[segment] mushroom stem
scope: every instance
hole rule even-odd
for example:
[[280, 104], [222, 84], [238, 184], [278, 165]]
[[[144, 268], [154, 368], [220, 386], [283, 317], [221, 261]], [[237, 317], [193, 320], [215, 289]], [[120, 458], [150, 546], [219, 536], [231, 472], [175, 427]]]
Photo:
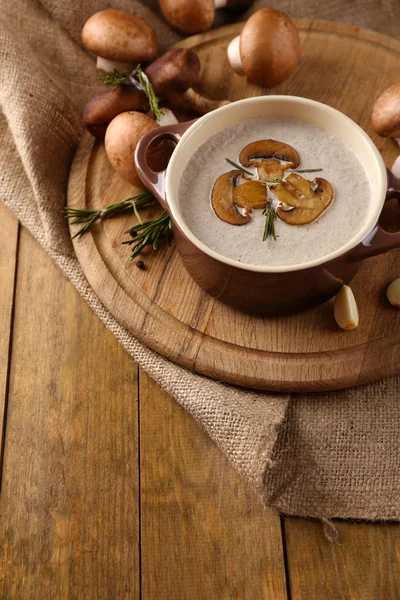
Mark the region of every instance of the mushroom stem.
[[[171, 110], [167, 108], [162, 108], [162, 113], [161, 115], [156, 121], [159, 126], [164, 126], [177, 124], [179, 121]], [[151, 111], [148, 115], [149, 116], [154, 119], [154, 115]]]
[[[396, 159], [392, 166], [391, 170], [394, 175], [399, 178], [400, 178], [400, 154]], [[398, 139], [396, 139], [397, 142], [400, 146], [400, 140]]]
[[191, 88], [189, 88], [181, 97], [178, 102], [181, 107], [184, 107], [198, 114], [205, 114], [222, 106], [226, 105], [230, 103], [230, 101], [222, 100], [212, 100], [206, 97], [202, 96]]
[[130, 63], [123, 62], [110, 60], [97, 56], [96, 66], [98, 70], [101, 70], [107, 72], [113, 72], [116, 70], [121, 73], [133, 71], [134, 65]]
[[222, 8], [226, 6], [228, 2], [228, 0], [214, 0], [215, 8], [216, 9]]
[[227, 51], [228, 59], [230, 64], [232, 68], [237, 74], [242, 76], [245, 74], [242, 63], [240, 52], [240, 36], [237, 36], [232, 40], [228, 46]]

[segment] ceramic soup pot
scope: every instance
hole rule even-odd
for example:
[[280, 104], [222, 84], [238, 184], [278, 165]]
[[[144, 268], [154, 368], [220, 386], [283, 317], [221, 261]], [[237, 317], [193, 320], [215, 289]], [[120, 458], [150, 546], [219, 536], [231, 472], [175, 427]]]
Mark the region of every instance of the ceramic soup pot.
[[[314, 305], [335, 295], [342, 285], [349, 282], [355, 275], [364, 259], [400, 247], [400, 233], [390, 233], [383, 230], [378, 222], [385, 201], [395, 196], [400, 197], [400, 181], [387, 169], [377, 148], [365, 132], [347, 116], [332, 107], [309, 99], [290, 96], [267, 96], [241, 100], [222, 107], [194, 121], [158, 128], [145, 135], [137, 146], [135, 161], [138, 173], [144, 184], [158, 199], [171, 216], [175, 242], [185, 268], [201, 288], [221, 301], [244, 311], [261, 314], [282, 313]], [[182, 218], [179, 202], [179, 190], [181, 178], [189, 159], [200, 145], [223, 128], [255, 118], [293, 118], [313, 124], [334, 134], [350, 147], [364, 167], [369, 178], [372, 196], [371, 209], [368, 221], [352, 240], [330, 254], [303, 264], [292, 265], [287, 267], [249, 266], [216, 253], [199, 240], [190, 230]], [[170, 139], [177, 143], [165, 171], [156, 172], [149, 167], [147, 157], [149, 146], [163, 139]]]

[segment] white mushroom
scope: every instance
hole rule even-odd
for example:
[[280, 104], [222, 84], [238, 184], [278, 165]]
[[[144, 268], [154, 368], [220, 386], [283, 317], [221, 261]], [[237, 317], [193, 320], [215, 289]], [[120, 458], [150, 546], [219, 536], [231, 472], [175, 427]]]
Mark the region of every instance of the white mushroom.
[[256, 11], [245, 24], [240, 35], [232, 40], [227, 51], [229, 61], [234, 71], [240, 75], [246, 75], [251, 82], [261, 86], [272, 87], [287, 79], [293, 72], [297, 66], [300, 56], [300, 42], [297, 30], [291, 19], [286, 14], [274, 9], [267, 8]]
[[139, 63], [146, 64], [154, 60], [157, 56], [158, 51], [156, 34], [152, 28], [142, 19], [124, 11], [112, 9], [106, 9], [93, 14], [86, 22], [82, 30], [82, 40], [85, 47], [97, 56], [97, 68], [111, 73], [114, 69], [120, 72], [131, 71], [135, 65]]

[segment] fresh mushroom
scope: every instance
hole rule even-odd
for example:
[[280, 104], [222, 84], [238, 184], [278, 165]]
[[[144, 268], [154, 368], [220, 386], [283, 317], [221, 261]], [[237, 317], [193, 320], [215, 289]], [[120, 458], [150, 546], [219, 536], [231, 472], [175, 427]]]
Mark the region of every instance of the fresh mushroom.
[[[253, 142], [244, 147], [240, 153], [239, 158], [240, 163], [244, 166], [256, 166], [259, 178], [267, 182], [282, 178], [285, 170], [289, 168], [297, 168], [300, 163], [300, 158], [296, 150], [290, 145], [271, 139], [266, 139]], [[283, 163], [278, 161], [284, 161]]]
[[92, 52], [97, 55], [97, 68], [107, 72], [116, 70], [120, 72], [131, 71], [136, 64], [141, 63], [147, 64], [156, 58], [158, 51], [156, 33], [144, 20], [129, 13], [114, 9], [106, 9], [93, 14], [86, 22], [82, 30], [82, 40], [85, 47]]
[[238, 226], [247, 224], [251, 218], [248, 214], [244, 215], [240, 214], [235, 206], [233, 195], [236, 179], [243, 173], [238, 170], [232, 170], [218, 177], [214, 185], [211, 196], [212, 206], [217, 216], [222, 220], [233, 225], [237, 225]]
[[286, 180], [272, 187], [271, 190], [282, 204], [278, 209], [277, 214], [281, 220], [291, 225], [302, 225], [307, 224], [313, 221], [321, 215], [331, 203], [334, 195], [333, 189], [330, 183], [326, 180], [322, 178], [316, 178], [310, 182], [299, 175], [295, 173], [291, 173]]
[[134, 153], [137, 145], [141, 138], [148, 132], [158, 127], [157, 123], [145, 114], [138, 112], [125, 112], [116, 116], [110, 123], [107, 129], [105, 137], [105, 149], [111, 165], [114, 169], [123, 179], [136, 186], [144, 187], [136, 171], [134, 163]]
[[87, 104], [84, 110], [83, 117], [84, 125], [92, 135], [97, 138], [103, 138], [108, 125], [112, 119], [122, 112], [133, 111], [147, 112], [149, 108], [148, 102], [144, 92], [133, 86], [123, 85], [116, 88], [109, 86], [99, 85], [96, 89], [94, 94]]
[[174, 110], [188, 113], [205, 114], [230, 102], [225, 101], [212, 100], [202, 96], [193, 89], [192, 89], [198, 82], [200, 70], [200, 62], [196, 53], [190, 49], [172, 49], [149, 65], [145, 71], [153, 87], [155, 94]]
[[233, 39], [228, 47], [228, 59], [235, 72], [240, 75], [246, 75], [251, 82], [261, 86], [272, 87], [286, 80], [294, 71], [297, 66], [300, 56], [300, 42], [297, 30], [291, 19], [285, 14], [275, 9], [265, 8], [257, 11], [250, 17], [244, 26], [240, 35]]
[[388, 137], [390, 136], [396, 139], [400, 138], [400, 82], [389, 87], [379, 96], [374, 105], [371, 116], [372, 125], [376, 133], [384, 137]]
[[240, 10], [248, 7], [252, 4], [252, 0], [160, 0], [160, 7], [163, 14], [170, 25], [187, 35], [191, 35], [209, 30], [214, 22], [216, 10], [224, 7], [235, 10]]

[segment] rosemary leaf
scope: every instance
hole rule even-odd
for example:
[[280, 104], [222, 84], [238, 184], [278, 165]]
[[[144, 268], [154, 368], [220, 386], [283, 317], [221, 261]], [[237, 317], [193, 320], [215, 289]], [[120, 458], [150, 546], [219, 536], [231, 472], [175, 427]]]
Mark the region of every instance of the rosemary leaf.
[[157, 249], [161, 237], [164, 233], [168, 234], [171, 228], [171, 220], [167, 211], [164, 211], [156, 218], [143, 223], [139, 223], [125, 231], [131, 235], [131, 239], [121, 243], [133, 246], [132, 249], [131, 259], [133, 259], [143, 250], [146, 245], [152, 245], [154, 250]]
[[316, 168], [314, 169], [297, 169], [291, 170], [293, 169], [288, 170], [288, 172], [299, 173], [308, 173], [319, 172], [323, 170], [322, 168]]
[[98, 78], [104, 85], [114, 85], [114, 90], [118, 88], [121, 85], [130, 85], [129, 74], [127, 70], [123, 74], [119, 73], [117, 69], [114, 69], [113, 72], [109, 72], [102, 76]]
[[243, 172], [249, 175], [253, 175], [254, 174], [247, 170], [245, 168], [231, 160], [227, 158], [224, 159], [230, 164], [230, 165]]
[[146, 74], [142, 71], [140, 63], [131, 73], [128, 77], [135, 79], [139, 84], [148, 98], [150, 108], [153, 113], [156, 121], [164, 114], [159, 105], [160, 100], [155, 93], [152, 85]]
[[260, 180], [262, 181], [260, 182], [267, 186], [272, 186], [282, 182], [282, 178], [274, 178], [269, 181]]
[[143, 192], [102, 209], [78, 209], [69, 207], [65, 208], [65, 217], [70, 220], [72, 224], [82, 224], [82, 227], [74, 234], [73, 239], [86, 233], [95, 221], [110, 218], [127, 211], [132, 210], [141, 224], [141, 220], [137, 208], [147, 205], [155, 200], [152, 194], [147, 190]]
[[269, 201], [266, 206], [262, 214], [266, 217], [263, 237], [263, 241], [267, 240], [268, 236], [271, 236], [274, 241], [276, 241], [275, 224], [274, 222], [277, 214], [275, 209], [273, 207], [271, 201]]

